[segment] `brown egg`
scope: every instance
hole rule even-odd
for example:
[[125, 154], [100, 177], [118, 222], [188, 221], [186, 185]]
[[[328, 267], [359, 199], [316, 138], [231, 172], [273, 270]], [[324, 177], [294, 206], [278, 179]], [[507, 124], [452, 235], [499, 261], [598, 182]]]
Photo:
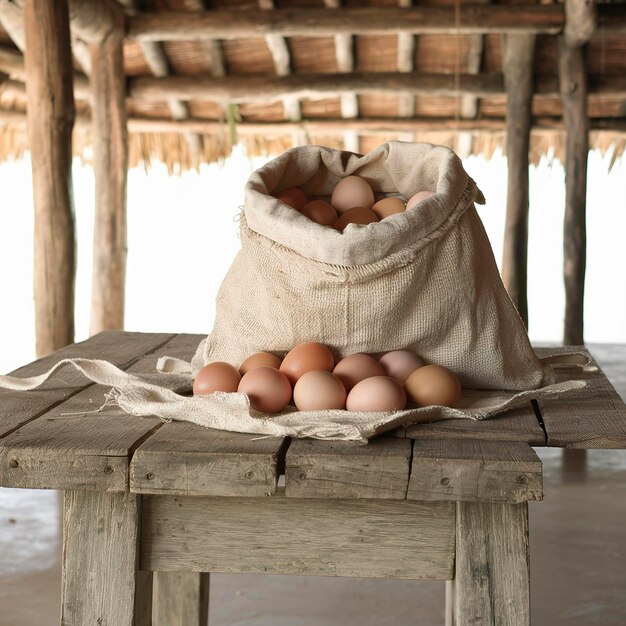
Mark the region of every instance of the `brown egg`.
[[417, 369], [425, 365], [423, 359], [415, 354], [407, 350], [398, 350], [387, 353], [380, 357], [379, 362], [384, 369], [386, 375], [393, 378], [403, 385], [408, 377]]
[[382, 366], [377, 360], [370, 356], [365, 354], [358, 353], [346, 357], [339, 361], [332, 373], [339, 378], [348, 392], [358, 383], [364, 379], [376, 376], [384, 376], [385, 372]]
[[242, 376], [245, 375], [248, 371], [262, 367], [271, 367], [279, 370], [281, 364], [281, 360], [278, 356], [265, 352], [260, 352], [252, 355], [245, 360], [239, 367], [239, 371]]
[[288, 205], [297, 210], [301, 210], [306, 203], [307, 199], [304, 193], [300, 190], [296, 188], [290, 188], [282, 191], [275, 195], [275, 197], [283, 202]]
[[296, 407], [301, 411], [323, 410], [336, 409], [344, 409], [346, 401], [346, 392], [345, 388], [340, 380], [330, 372], [325, 370], [308, 371], [299, 379], [294, 388], [293, 395]]
[[461, 395], [461, 386], [458, 378], [453, 372], [444, 367], [437, 365], [427, 365], [416, 370], [406, 379], [405, 389], [409, 398], [420, 406], [438, 405], [442, 406], [453, 407], [458, 403]]
[[406, 205], [406, 210], [410, 210], [418, 204], [427, 198], [433, 195], [433, 192], [427, 191], [419, 191], [411, 197], [408, 201]]
[[405, 211], [405, 205], [399, 198], [383, 198], [374, 204], [371, 208], [376, 215], [381, 220], [394, 214], [400, 213]]
[[400, 384], [393, 379], [386, 376], [377, 376], [360, 381], [351, 391], [348, 396], [346, 406], [348, 411], [358, 411], [379, 412], [396, 411], [404, 409], [406, 405], [406, 395], [404, 390]]
[[351, 223], [360, 224], [368, 224], [379, 221], [377, 215], [370, 209], [363, 207], [357, 207], [347, 210], [345, 213], [341, 214], [334, 224], [334, 228], [342, 232], [346, 226]]
[[316, 370], [325, 370], [332, 373], [335, 363], [334, 358], [329, 348], [320, 343], [314, 342], [308, 342], [296, 346], [286, 355], [281, 364], [280, 371], [284, 372], [293, 386], [302, 375], [308, 372]]
[[230, 392], [236, 392], [240, 381], [241, 377], [237, 369], [233, 366], [224, 362], [213, 362], [202, 368], [195, 378], [193, 386], [193, 391], [194, 395], [208, 395], [217, 391]]
[[337, 213], [333, 207], [328, 203], [322, 200], [313, 200], [306, 203], [301, 210], [301, 213], [316, 223], [326, 226], [332, 226], [337, 218]]
[[371, 208], [375, 201], [373, 192], [369, 184], [363, 179], [357, 176], [348, 176], [340, 181], [335, 187], [331, 197], [331, 204], [340, 215], [351, 208], [358, 207]]
[[242, 377], [238, 387], [238, 391], [246, 394], [249, 398], [252, 408], [258, 411], [266, 413], [278, 413], [289, 403], [292, 393], [292, 388], [286, 375], [273, 367], [260, 367], [251, 370]]

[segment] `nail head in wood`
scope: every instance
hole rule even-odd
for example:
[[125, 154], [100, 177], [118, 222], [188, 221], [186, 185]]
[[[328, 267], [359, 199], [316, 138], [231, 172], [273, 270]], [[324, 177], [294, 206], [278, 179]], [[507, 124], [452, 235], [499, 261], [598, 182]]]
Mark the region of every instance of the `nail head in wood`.
[[105, 465], [104, 472], [106, 474], [111, 474], [114, 472], [114, 468], [112, 466], [108, 465], [106, 467]]
[[10, 467], [15, 468], [16, 468], [20, 465], [19, 464], [18, 460], [14, 459], [11, 459], [9, 463]]
[[153, 480], [155, 477], [154, 473], [152, 472], [148, 472], [146, 475], [147, 480]]

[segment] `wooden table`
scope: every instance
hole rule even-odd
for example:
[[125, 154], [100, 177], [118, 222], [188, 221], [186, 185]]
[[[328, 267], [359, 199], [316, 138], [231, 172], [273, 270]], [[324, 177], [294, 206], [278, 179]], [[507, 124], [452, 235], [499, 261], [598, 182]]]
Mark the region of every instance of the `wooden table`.
[[[561, 373], [586, 378], [590, 385], [575, 397], [544, 405], [536, 402], [502, 417], [481, 422], [453, 420], [411, 427], [372, 441], [369, 445], [271, 438], [209, 430], [185, 422], [162, 423], [159, 419], [130, 417], [112, 405], [95, 414], [107, 389], [90, 383], [73, 369], [63, 368], [40, 389], [24, 393], [0, 390], [0, 486], [64, 490], [62, 624], [123, 626], [148, 624], [198, 626], [206, 624], [209, 572], [236, 572], [446, 580], [448, 624], [503, 624], [519, 626], [530, 623], [528, 528], [528, 500], [542, 500], [542, 465], [531, 446], [578, 448], [626, 448], [626, 407], [601, 371]], [[71, 346], [14, 372], [22, 377], [41, 373], [62, 357], [104, 358], [131, 372], [153, 372], [158, 355], [190, 358], [201, 337], [193, 335], [149, 334], [109, 332]], [[156, 615], [152, 616], [153, 586]]]

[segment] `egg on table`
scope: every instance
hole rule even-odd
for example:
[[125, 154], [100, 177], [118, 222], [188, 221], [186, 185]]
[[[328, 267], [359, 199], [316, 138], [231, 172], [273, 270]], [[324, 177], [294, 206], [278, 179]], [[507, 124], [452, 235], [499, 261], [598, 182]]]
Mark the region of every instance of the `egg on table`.
[[236, 392], [241, 379], [241, 375], [235, 367], [228, 363], [219, 361], [210, 363], [201, 369], [195, 378], [193, 385], [193, 391], [194, 395], [208, 395], [217, 391], [228, 392]]
[[332, 227], [342, 232], [348, 224], [360, 224], [364, 225], [380, 221], [378, 217], [371, 209], [364, 207], [357, 207], [347, 210], [345, 213], [341, 214]]
[[335, 361], [332, 353], [328, 347], [318, 342], [307, 342], [296, 346], [285, 356], [280, 366], [280, 370], [287, 376], [292, 385], [295, 385], [299, 378], [305, 373], [316, 370], [325, 370], [331, 373], [335, 365]]
[[374, 194], [369, 184], [363, 179], [357, 176], [352, 175], [342, 179], [334, 188], [331, 198], [331, 204], [340, 215], [351, 208], [358, 207], [362, 207], [371, 208], [375, 201]]
[[248, 371], [262, 367], [272, 367], [276, 369], [280, 368], [282, 360], [276, 355], [266, 352], [260, 352], [252, 355], [243, 361], [238, 370], [243, 377]]
[[392, 215], [406, 211], [405, 210], [405, 205], [400, 199], [390, 197], [388, 198], [384, 198], [376, 202], [370, 209], [377, 215], [377, 217], [381, 220]]
[[344, 409], [346, 404], [346, 391], [342, 382], [330, 372], [326, 370], [310, 371], [302, 375], [294, 386], [293, 395], [295, 406], [301, 411], [305, 411], [339, 409], [340, 410]]
[[402, 386], [395, 380], [386, 376], [376, 376], [361, 381], [354, 386], [347, 397], [346, 407], [348, 411], [384, 412], [401, 410], [405, 408], [406, 404], [406, 395]]
[[311, 220], [319, 224], [326, 226], [332, 226], [337, 219], [337, 212], [329, 203], [323, 200], [313, 200], [306, 203], [302, 208], [300, 212]]
[[379, 358], [379, 362], [383, 368], [386, 375], [393, 378], [403, 385], [408, 377], [417, 369], [425, 365], [425, 362], [419, 356], [408, 350], [398, 350], [386, 353]]
[[356, 353], [341, 359], [334, 368], [333, 374], [341, 380], [348, 392], [358, 383], [364, 379], [376, 376], [384, 376], [385, 372], [382, 365], [375, 359], [369, 355], [360, 353]]
[[301, 210], [303, 206], [307, 203], [307, 197], [299, 188], [289, 188], [275, 194], [275, 197], [296, 210]]
[[260, 367], [249, 371], [242, 377], [238, 387], [238, 391], [247, 395], [253, 409], [266, 413], [278, 413], [289, 403], [292, 393], [291, 385], [286, 375], [273, 367]]
[[405, 383], [405, 388], [408, 398], [421, 407], [434, 405], [453, 407], [458, 403], [461, 396], [461, 385], [457, 376], [447, 368], [437, 365], [426, 365], [414, 371], [407, 379]]

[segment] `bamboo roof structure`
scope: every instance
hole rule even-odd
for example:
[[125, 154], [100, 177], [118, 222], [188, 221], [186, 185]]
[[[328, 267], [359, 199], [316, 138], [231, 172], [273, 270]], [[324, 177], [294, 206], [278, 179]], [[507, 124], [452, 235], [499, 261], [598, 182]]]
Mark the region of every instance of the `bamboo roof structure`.
[[[564, 5], [544, 0], [540, 3], [433, 0], [370, 0], [366, 2], [328, 0], [110, 0], [124, 18], [123, 68], [125, 73], [129, 139], [129, 166], [161, 160], [172, 170], [182, 170], [226, 158], [235, 142], [244, 143], [249, 154], [278, 153], [292, 146], [309, 142], [365, 152], [388, 139], [424, 140], [449, 145], [463, 156], [471, 153], [489, 156], [505, 142], [507, 101], [503, 67], [503, 40], [505, 33], [534, 34], [531, 160], [537, 162], [543, 153], [564, 157], [565, 141], [562, 100], [558, 80], [558, 36], [566, 23]], [[589, 96], [590, 148], [613, 151], [613, 159], [621, 155], [626, 144], [626, 3], [610, 2], [597, 5], [597, 23], [585, 49]], [[0, 0], [0, 160], [18, 158], [27, 148], [25, 75], [20, 0]], [[73, 151], [87, 160], [92, 152], [92, 107], [89, 29], [105, 29], [110, 16], [94, 11], [90, 21], [71, 17], [76, 111]]]

